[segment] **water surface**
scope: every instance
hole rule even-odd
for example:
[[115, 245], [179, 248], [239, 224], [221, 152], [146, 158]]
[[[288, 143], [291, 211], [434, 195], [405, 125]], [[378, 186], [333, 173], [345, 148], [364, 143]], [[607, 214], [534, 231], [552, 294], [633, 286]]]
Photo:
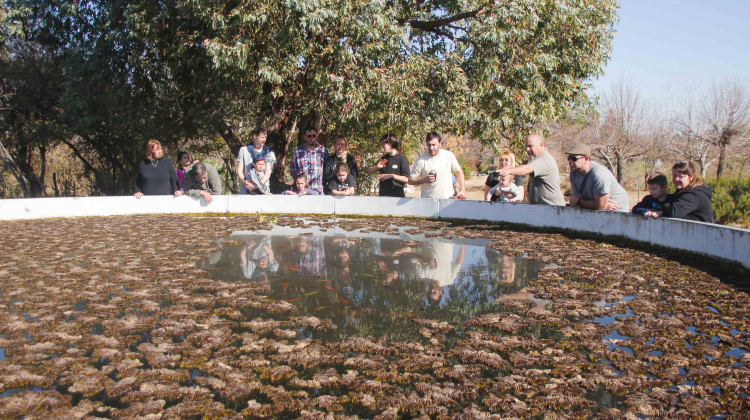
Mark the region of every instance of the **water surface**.
[[301, 314], [331, 319], [337, 328], [324, 333], [305, 331], [300, 333], [322, 338], [337, 339], [349, 336], [371, 336], [399, 340], [412, 339], [418, 330], [411, 318], [424, 318], [457, 323], [480, 314], [496, 310], [502, 301], [511, 299], [534, 300], [524, 289], [543, 264], [503, 255], [488, 247], [486, 240], [448, 240], [400, 231], [399, 236], [357, 231], [276, 228], [263, 232], [236, 232], [225, 240], [221, 251], [213, 254], [208, 264], [209, 271], [216, 280], [255, 282], [268, 287], [267, 298], [293, 303]]

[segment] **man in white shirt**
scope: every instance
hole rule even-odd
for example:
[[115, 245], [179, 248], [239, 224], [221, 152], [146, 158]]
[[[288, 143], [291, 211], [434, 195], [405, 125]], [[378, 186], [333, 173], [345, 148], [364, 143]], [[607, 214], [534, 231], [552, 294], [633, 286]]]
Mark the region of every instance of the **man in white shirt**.
[[463, 172], [454, 154], [448, 150], [442, 149], [442, 140], [438, 132], [429, 132], [426, 137], [427, 151], [416, 160], [412, 168], [408, 184], [417, 185], [422, 185], [421, 192], [421, 198], [433, 198], [444, 199], [451, 198], [454, 193], [451, 172], [455, 173], [459, 189], [458, 199], [465, 199], [465, 180]]

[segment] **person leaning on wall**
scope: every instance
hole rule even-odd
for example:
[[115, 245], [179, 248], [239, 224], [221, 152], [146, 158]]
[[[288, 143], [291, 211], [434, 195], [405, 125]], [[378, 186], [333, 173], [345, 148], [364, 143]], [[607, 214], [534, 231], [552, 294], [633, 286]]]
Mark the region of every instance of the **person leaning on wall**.
[[570, 179], [572, 194], [570, 198], [570, 206], [594, 210], [604, 210], [626, 212], [630, 210], [628, 195], [624, 188], [618, 183], [616, 178], [607, 168], [590, 160], [591, 148], [584, 144], [576, 144], [566, 152], [570, 170]]
[[712, 190], [704, 183], [692, 162], [686, 161], [681, 161], [673, 165], [672, 170], [672, 179], [676, 192], [671, 197], [667, 199], [663, 206], [662, 211], [656, 213], [656, 217], [668, 217], [689, 220], [711, 223], [714, 223], [713, 212], [711, 200], [712, 194]]
[[179, 196], [183, 193], [179, 190], [177, 174], [173, 163], [169, 158], [164, 156], [163, 148], [160, 142], [154, 139], [150, 139], [146, 143], [145, 149], [147, 157], [139, 162], [138, 169], [135, 180], [135, 190], [134, 197], [139, 199], [144, 195], [172, 195]]
[[565, 206], [565, 200], [560, 187], [559, 169], [554, 158], [546, 149], [544, 138], [538, 134], [530, 134], [526, 140], [526, 149], [531, 159], [529, 163], [515, 168], [502, 168], [498, 170], [498, 175], [502, 175], [509, 174], [513, 176], [523, 176], [530, 175], [527, 197], [530, 204], [543, 204]]
[[206, 202], [210, 204], [213, 200], [212, 195], [218, 195], [222, 194], [222, 186], [220, 177], [217, 170], [214, 166], [204, 162], [196, 162], [186, 174], [184, 180], [184, 186], [185, 194], [192, 197], [197, 198], [203, 197]]

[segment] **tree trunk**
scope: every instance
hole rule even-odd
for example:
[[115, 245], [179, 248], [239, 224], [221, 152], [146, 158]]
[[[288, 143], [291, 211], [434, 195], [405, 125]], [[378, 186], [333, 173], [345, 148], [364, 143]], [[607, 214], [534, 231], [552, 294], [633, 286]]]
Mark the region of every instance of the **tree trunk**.
[[56, 172], [52, 174], [53, 188], [55, 197], [60, 197], [60, 192], [58, 187], [57, 178], [57, 174]]
[[220, 125], [219, 133], [229, 148], [233, 156], [238, 156], [239, 151], [243, 145], [242, 145], [234, 132], [231, 127], [222, 121]]
[[40, 145], [42, 146], [39, 146], [40, 156], [40, 177], [39, 177], [41, 181], [43, 189], [47, 190], [46, 189], [46, 184], [45, 180], [46, 176], [46, 148], [44, 145]]
[[730, 143], [731, 139], [733, 133], [729, 130], [724, 130], [721, 134], [718, 142], [719, 150], [719, 155], [716, 174], [717, 178], [723, 174], [725, 165], [726, 154], [726, 150]]
[[26, 158], [25, 160], [16, 160], [17, 166], [22, 173], [27, 183], [27, 188], [25, 189], [28, 193], [27, 198], [38, 198], [44, 196], [44, 189], [42, 184], [34, 172], [33, 168], [30, 163], [30, 151], [28, 150], [28, 146], [24, 145], [19, 148], [19, 156], [22, 156]]
[[297, 132], [298, 118], [299, 117], [295, 116], [289, 129], [284, 137], [281, 125], [286, 121], [288, 124], [289, 119], [287, 118], [275, 128], [275, 134], [276, 146], [274, 150], [277, 159], [277, 163], [272, 176], [275, 180], [278, 188], [282, 188], [286, 187], [286, 162], [288, 154], [288, 150], [294, 136]]
[[2, 165], [6, 168], [10, 168], [10, 171], [16, 179], [25, 197], [30, 197], [29, 182], [26, 178], [23, 172], [13, 157], [9, 153], [2, 143], [0, 141], [0, 157], [4, 161]]

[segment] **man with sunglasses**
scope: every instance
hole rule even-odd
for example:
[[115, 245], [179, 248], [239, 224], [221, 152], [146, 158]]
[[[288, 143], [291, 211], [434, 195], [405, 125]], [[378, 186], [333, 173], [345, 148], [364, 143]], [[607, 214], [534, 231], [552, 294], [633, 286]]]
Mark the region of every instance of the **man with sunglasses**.
[[628, 212], [630, 208], [627, 193], [608, 169], [601, 165], [590, 160], [591, 148], [584, 144], [576, 144], [566, 152], [570, 170], [570, 179], [572, 194], [570, 198], [570, 206], [596, 210], [604, 210]]
[[304, 143], [302, 144], [293, 151], [290, 166], [290, 172], [293, 178], [302, 174], [306, 174], [308, 182], [308, 189], [312, 189], [318, 191], [322, 196], [323, 192], [323, 180], [324, 164], [328, 156], [327, 149], [318, 143], [318, 136], [317, 129], [312, 126], [307, 126], [304, 131]]
[[546, 151], [543, 137], [538, 134], [530, 134], [526, 140], [526, 149], [531, 160], [528, 164], [513, 168], [502, 168], [498, 170], [499, 177], [508, 174], [514, 176], [523, 176], [530, 175], [530, 179], [527, 196], [530, 204], [541, 204], [565, 206], [565, 201], [560, 186], [560, 180], [559, 171], [556, 160], [550, 153]]

